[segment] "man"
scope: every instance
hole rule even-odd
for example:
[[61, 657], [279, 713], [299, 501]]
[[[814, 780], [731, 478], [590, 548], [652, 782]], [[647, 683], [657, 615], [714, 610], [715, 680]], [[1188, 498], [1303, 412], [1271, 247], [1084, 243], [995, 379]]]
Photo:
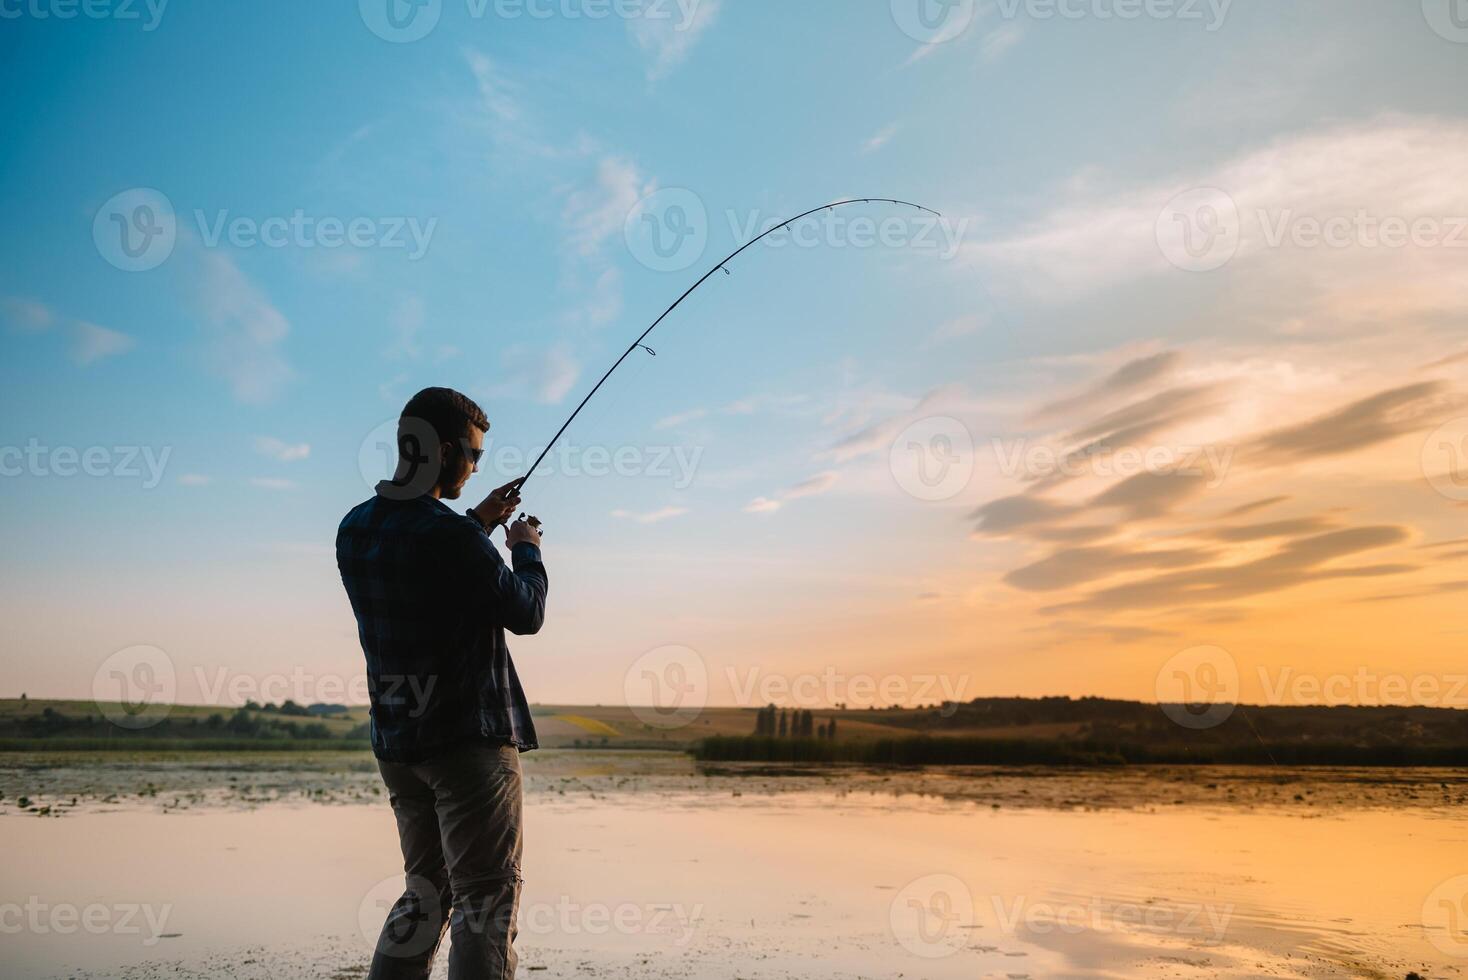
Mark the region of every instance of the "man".
[[397, 820], [407, 888], [387, 915], [371, 966], [370, 980], [426, 980], [446, 926], [451, 937], [450, 980], [509, 980], [515, 973], [514, 935], [520, 883], [522, 791], [519, 752], [536, 748], [536, 735], [527, 702], [505, 642], [505, 630], [520, 636], [537, 633], [543, 621], [548, 579], [541, 559], [539, 522], [532, 518], [507, 524], [513, 566], [506, 565], [489, 534], [511, 518], [520, 504], [518, 480], [496, 490], [462, 517], [442, 501], [457, 499], [480, 459], [489, 422], [475, 402], [452, 389], [428, 388], [413, 397], [403, 411], [398, 430], [399, 464], [393, 480], [378, 483], [374, 497], [350, 510], [340, 525], [336, 544], [339, 569], [353, 609], [366, 662], [371, 706], [371, 742]]

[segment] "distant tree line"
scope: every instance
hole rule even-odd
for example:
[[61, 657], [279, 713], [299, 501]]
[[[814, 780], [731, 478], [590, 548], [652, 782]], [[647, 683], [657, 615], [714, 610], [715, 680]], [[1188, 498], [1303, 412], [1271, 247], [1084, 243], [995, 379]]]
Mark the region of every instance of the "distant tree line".
[[814, 738], [834, 740], [836, 733], [836, 719], [832, 717], [817, 724], [811, 711], [803, 709], [782, 709], [771, 703], [757, 712], [755, 736], [789, 738]]
[[119, 728], [101, 714], [70, 715], [48, 706], [38, 713], [0, 719], [0, 737], [36, 739], [67, 738], [128, 738], [132, 737], [201, 739], [224, 738], [239, 739], [324, 741], [338, 739], [367, 741], [369, 734], [368, 724], [359, 724], [345, 733], [335, 732], [322, 721], [298, 721], [266, 716], [272, 714], [303, 718], [311, 716], [307, 709], [295, 705], [296, 710], [269, 709], [248, 705], [229, 713], [218, 712], [205, 716], [165, 717], [142, 729], [134, 731]]

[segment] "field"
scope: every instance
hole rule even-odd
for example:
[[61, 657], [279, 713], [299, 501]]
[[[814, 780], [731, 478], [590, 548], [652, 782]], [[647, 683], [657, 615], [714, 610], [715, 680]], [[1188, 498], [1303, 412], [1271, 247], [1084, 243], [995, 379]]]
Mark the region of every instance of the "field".
[[[861, 762], [885, 764], [1026, 764], [1205, 763], [1459, 766], [1468, 762], [1468, 711], [1440, 708], [1227, 706], [1214, 724], [1181, 724], [1198, 706], [1160, 705], [1092, 698], [981, 698], [967, 703], [876, 710], [828, 709], [810, 711], [802, 738], [796, 712], [710, 706], [683, 718], [649, 708], [620, 705], [535, 705], [531, 707], [542, 748], [667, 750], [727, 761]], [[320, 750], [361, 751], [368, 747], [368, 710], [363, 706], [277, 704], [244, 706], [155, 705], [130, 713], [123, 705], [73, 700], [0, 699], [0, 751], [104, 751], [179, 750], [239, 752]]]

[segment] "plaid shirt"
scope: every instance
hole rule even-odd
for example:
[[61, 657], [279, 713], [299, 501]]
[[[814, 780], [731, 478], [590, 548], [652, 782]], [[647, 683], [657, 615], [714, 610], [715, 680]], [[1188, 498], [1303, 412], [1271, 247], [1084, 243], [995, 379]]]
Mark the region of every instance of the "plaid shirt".
[[371, 708], [371, 742], [377, 758], [404, 763], [421, 762], [465, 740], [480, 738], [514, 745], [524, 752], [538, 747], [531, 714], [505, 640], [505, 630], [518, 635], [535, 634], [542, 626], [548, 582], [538, 547], [524, 542], [513, 547], [513, 571], [479, 524], [429, 495], [405, 500], [393, 499], [391, 482], [383, 481], [374, 497], [353, 508], [341, 522], [336, 543], [338, 567], [358, 624], [359, 637], [366, 659]]

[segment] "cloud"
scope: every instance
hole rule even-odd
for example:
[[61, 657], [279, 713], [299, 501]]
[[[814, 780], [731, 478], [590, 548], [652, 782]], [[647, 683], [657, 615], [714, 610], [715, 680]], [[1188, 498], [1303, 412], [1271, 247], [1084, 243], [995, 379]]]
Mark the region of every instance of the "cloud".
[[194, 473], [184, 473], [177, 478], [180, 485], [192, 487], [201, 487], [211, 484], [213, 478], [207, 475]]
[[1031, 417], [1036, 420], [1056, 419], [1087, 409], [1120, 393], [1127, 392], [1164, 377], [1174, 371], [1181, 360], [1181, 354], [1175, 351], [1165, 351], [1128, 361], [1101, 380], [1077, 394], [1044, 405], [1033, 412]]
[[897, 125], [893, 124], [885, 127], [864, 142], [861, 149], [863, 155], [870, 154], [882, 148], [894, 137], [899, 130]]
[[886, 452], [897, 435], [913, 421], [926, 415], [934, 414], [944, 405], [955, 400], [959, 394], [959, 389], [950, 385], [931, 390], [907, 410], [889, 415], [840, 440], [828, 449], [817, 454], [817, 459], [830, 459], [838, 463], [844, 462], [876, 452]]
[[1225, 191], [1238, 213], [1234, 266], [1268, 256], [1253, 266], [1297, 302], [1312, 295], [1326, 298], [1325, 311], [1360, 318], [1468, 307], [1468, 278], [1462, 274], [1460, 249], [1410, 243], [1401, 248], [1373, 246], [1351, 230], [1346, 248], [1298, 246], [1279, 240], [1279, 227], [1300, 227], [1295, 219], [1353, 221], [1362, 213], [1378, 222], [1394, 217], [1451, 223], [1468, 213], [1468, 184], [1458, 178], [1458, 165], [1468, 154], [1468, 121], [1388, 118], [1285, 137], [1243, 153], [1218, 166], [1190, 171], [1151, 184], [1106, 186], [1098, 178], [1074, 183], [1075, 190], [1057, 190], [1064, 201], [1023, 228], [999, 239], [965, 245], [963, 254], [996, 274], [1006, 275], [1043, 301], [1065, 300], [1158, 274], [1179, 275], [1159, 247], [1156, 225], [1171, 200], [1183, 192], [1206, 187]]
[[1090, 508], [1119, 508], [1133, 521], [1153, 519], [1168, 513], [1184, 501], [1202, 492], [1211, 478], [1207, 474], [1183, 472], [1143, 472], [1124, 479], [1096, 496], [1090, 502]]
[[255, 450], [262, 455], [280, 462], [290, 462], [303, 460], [309, 457], [310, 451], [310, 445], [305, 443], [291, 444], [277, 438], [266, 436], [257, 436], [254, 441]]
[[987, 63], [995, 63], [1022, 40], [1025, 32], [1021, 26], [1011, 23], [993, 30], [983, 37], [980, 47], [981, 58]]
[[261, 403], [271, 400], [292, 377], [294, 372], [279, 349], [291, 329], [289, 322], [225, 254], [211, 251], [201, 256], [202, 273], [198, 281], [198, 298], [203, 310], [206, 339], [206, 359], [211, 369], [227, 381], [235, 398], [245, 403]]
[[0, 309], [6, 322], [12, 330], [25, 333], [43, 333], [62, 323], [70, 335], [69, 357], [75, 363], [83, 367], [126, 352], [136, 347], [136, 340], [125, 333], [82, 320], [69, 320], [60, 316], [50, 307], [38, 301], [13, 297], [0, 298]]
[[592, 295], [585, 307], [586, 320], [595, 327], [614, 321], [621, 314], [623, 301], [621, 272], [617, 267], [609, 266], [599, 274], [593, 287]]
[[560, 402], [575, 384], [579, 377], [581, 368], [569, 344], [561, 343], [542, 350], [518, 345], [507, 349], [501, 356], [503, 380], [487, 385], [485, 389], [490, 397], [514, 398], [531, 397], [544, 404], [555, 404]]
[[977, 333], [988, 324], [988, 318], [980, 316], [963, 316], [948, 320], [938, 326], [924, 344], [924, 349]]
[[676, 506], [669, 506], [657, 510], [645, 513], [636, 513], [621, 509], [612, 511], [611, 516], [618, 519], [630, 520], [642, 524], [655, 524], [688, 513], [688, 509]]
[[567, 226], [569, 241], [575, 251], [583, 257], [598, 255], [605, 242], [622, 233], [626, 219], [644, 195], [654, 188], [645, 182], [634, 164], [620, 157], [604, 156], [598, 163], [593, 185], [575, 190], [567, 196], [563, 210], [563, 218]]
[[1213, 528], [1201, 533], [1205, 537], [1226, 542], [1246, 542], [1285, 537], [1292, 537], [1321, 531], [1334, 526], [1334, 522], [1324, 517], [1305, 517], [1239, 526]]
[[55, 313], [46, 305], [37, 301], [14, 297], [0, 298], [0, 307], [7, 323], [12, 329], [25, 332], [39, 332], [50, 328], [57, 319]]
[[659, 430], [679, 427], [685, 424], [702, 419], [708, 415], [707, 410], [702, 408], [696, 408], [688, 411], [667, 416], [654, 423], [654, 428]]
[[1004, 576], [1004, 582], [1027, 591], [1047, 591], [1066, 588], [1125, 572], [1148, 569], [1175, 569], [1203, 564], [1215, 556], [1215, 552], [1196, 548], [1133, 551], [1121, 546], [1099, 546], [1064, 549], [1041, 560], [1011, 571]]
[[745, 506], [744, 511], [748, 513], [773, 513], [779, 510], [789, 501], [824, 494], [833, 488], [839, 480], [839, 474], [833, 471], [827, 471], [792, 485], [775, 494], [773, 498], [757, 497]]
[[780, 495], [782, 499], [788, 500], [824, 494], [835, 486], [839, 479], [838, 473], [828, 471], [795, 484], [787, 489]]
[[1269, 497], [1258, 499], [1238, 506], [1225, 513], [1223, 517], [1240, 517], [1292, 499], [1287, 495], [1275, 495]]
[[420, 296], [408, 295], [400, 299], [390, 316], [389, 323], [394, 339], [386, 352], [388, 357], [394, 359], [405, 358], [415, 360], [420, 359], [422, 352], [418, 338], [424, 329], [427, 321], [425, 304]]
[[1395, 575], [1413, 571], [1417, 566], [1401, 564], [1382, 564], [1339, 568], [1325, 567], [1328, 563], [1370, 550], [1403, 543], [1409, 537], [1405, 528], [1394, 526], [1369, 526], [1339, 530], [1287, 542], [1271, 555], [1239, 564], [1195, 569], [1155, 576], [1106, 588], [1080, 600], [1049, 607], [1041, 612], [1108, 611], [1214, 603], [1289, 589], [1307, 583], [1336, 578], [1359, 578]]
[[628, 19], [628, 29], [638, 48], [651, 57], [645, 75], [649, 82], [655, 82], [665, 77], [685, 61], [701, 37], [712, 27], [720, 12], [722, 0], [701, 0], [685, 7], [681, 4], [668, 5], [668, 12], [661, 17], [649, 14]]
[[1400, 601], [1410, 599], [1457, 593], [1468, 591], [1468, 581], [1458, 580], [1445, 582], [1434, 583], [1409, 591], [1390, 594], [1382, 594], [1358, 598], [1352, 601], [1359, 603], [1378, 603]]
[[1211, 384], [1170, 389], [1112, 411], [1070, 433], [1070, 440], [1087, 440], [1086, 444], [1069, 454], [1066, 460], [1068, 464], [1084, 461], [1090, 455], [1138, 445], [1163, 431], [1183, 423], [1211, 414], [1220, 407], [1222, 385]]
[[137, 344], [133, 338], [121, 332], [82, 321], [75, 321], [72, 325], [73, 338], [71, 352], [72, 359], [77, 363], [85, 366], [106, 358], [118, 355], [132, 349]]
[[1291, 462], [1347, 453], [1381, 443], [1431, 425], [1464, 403], [1461, 396], [1450, 395], [1444, 382], [1421, 382], [1381, 391], [1304, 423], [1279, 428], [1258, 437], [1250, 448], [1275, 462]]
[[515, 122], [520, 118], [521, 112], [517, 101], [511, 94], [511, 85], [499, 72], [492, 59], [480, 52], [466, 48], [463, 54], [475, 78], [481, 104], [490, 115], [501, 122]]

